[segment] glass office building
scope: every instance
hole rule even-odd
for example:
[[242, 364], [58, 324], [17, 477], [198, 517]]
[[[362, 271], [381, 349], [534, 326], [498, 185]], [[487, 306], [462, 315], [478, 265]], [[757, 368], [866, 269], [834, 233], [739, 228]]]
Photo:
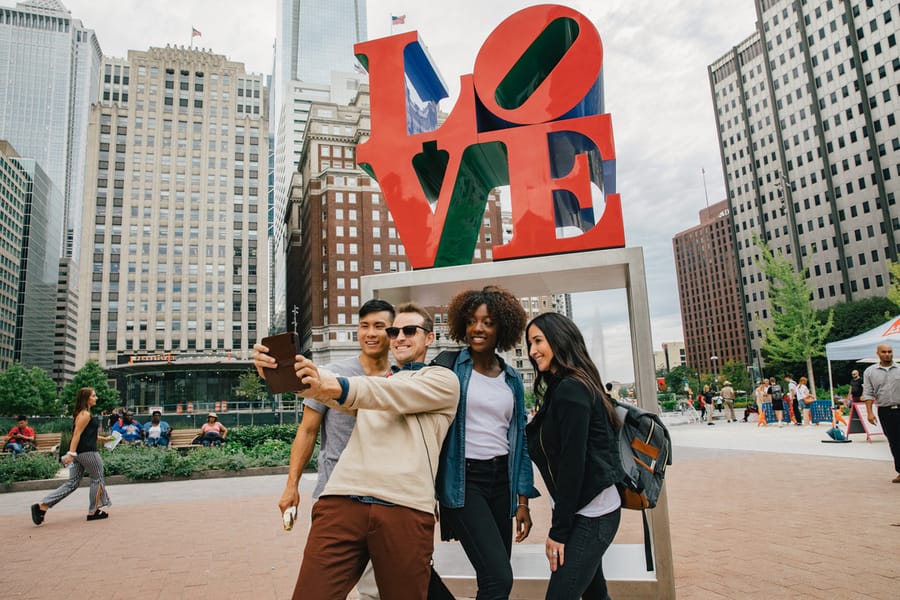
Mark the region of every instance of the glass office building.
[[63, 194], [54, 184], [50, 177], [34, 159], [17, 158], [13, 160], [25, 175], [25, 210], [18, 296], [17, 323], [15, 338], [14, 359], [28, 368], [40, 367], [50, 374], [54, 372], [54, 361], [56, 298], [63, 225], [63, 213], [59, 209], [63, 201]]
[[69, 255], [77, 255], [78, 232], [80, 228], [82, 197], [84, 182], [86, 141], [89, 107], [97, 98], [102, 53], [94, 32], [72, 17], [70, 12], [59, 0], [34, 0], [20, 3], [13, 8], [0, 7], [0, 96], [0, 139], [6, 139], [15, 147], [19, 155], [32, 158], [44, 168], [46, 174], [64, 197], [58, 210], [64, 211], [67, 230], [65, 251]]
[[274, 98], [271, 116], [271, 134], [274, 140], [273, 197], [273, 225], [271, 233], [272, 297], [271, 323], [276, 330], [282, 331], [288, 326], [290, 307], [286, 307], [286, 258], [290, 243], [290, 234], [285, 227], [292, 188], [299, 187], [297, 169], [303, 145], [303, 140], [310, 103], [314, 101], [334, 101], [346, 104], [355, 95], [359, 80], [365, 77], [354, 70], [357, 64], [352, 45], [367, 38], [366, 0], [279, 0], [276, 21], [277, 34], [272, 91]]

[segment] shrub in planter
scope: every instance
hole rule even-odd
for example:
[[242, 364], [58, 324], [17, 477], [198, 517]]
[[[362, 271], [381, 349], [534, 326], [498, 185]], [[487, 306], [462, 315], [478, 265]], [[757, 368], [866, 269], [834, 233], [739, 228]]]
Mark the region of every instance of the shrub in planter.
[[61, 467], [56, 457], [41, 453], [27, 453], [17, 458], [7, 457], [0, 458], [0, 483], [7, 484], [12, 482], [52, 478]]
[[292, 424], [287, 425], [264, 425], [233, 427], [228, 430], [227, 440], [229, 445], [236, 445], [245, 449], [251, 449], [266, 442], [268, 440], [279, 440], [285, 442], [290, 445], [293, 441], [297, 430], [297, 426]]

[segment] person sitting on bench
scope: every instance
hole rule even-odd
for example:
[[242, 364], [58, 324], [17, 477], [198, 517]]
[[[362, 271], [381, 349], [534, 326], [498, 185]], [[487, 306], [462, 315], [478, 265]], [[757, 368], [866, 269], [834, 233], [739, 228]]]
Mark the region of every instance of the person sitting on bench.
[[217, 414], [211, 411], [208, 415], [208, 422], [201, 427], [200, 443], [204, 446], [220, 446], [224, 443], [227, 432], [227, 428], [217, 421]]

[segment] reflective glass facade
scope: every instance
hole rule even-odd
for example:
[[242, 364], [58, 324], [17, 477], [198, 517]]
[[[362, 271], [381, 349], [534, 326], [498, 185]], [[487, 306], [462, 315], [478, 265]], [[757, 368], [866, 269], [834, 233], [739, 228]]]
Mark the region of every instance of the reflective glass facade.
[[0, 8], [0, 97], [0, 139], [7, 139], [21, 156], [33, 158], [43, 167], [55, 186], [64, 194], [65, 219], [68, 224], [67, 251], [74, 252], [78, 236], [74, 235], [80, 225], [88, 112], [91, 103], [97, 99], [99, 69], [102, 53], [93, 31], [86, 29], [58, 2], [37, 1], [17, 4], [16, 8]]
[[272, 134], [274, 139], [273, 184], [273, 227], [271, 232], [272, 296], [272, 325], [282, 332], [287, 326], [289, 310], [285, 303], [286, 291], [286, 255], [289, 250], [290, 234], [285, 228], [286, 214], [302, 148], [309, 103], [316, 100], [348, 102], [331, 96], [333, 92], [355, 95], [355, 84], [346, 82], [348, 77], [362, 78], [355, 70], [356, 61], [353, 51], [353, 44], [365, 40], [367, 35], [366, 0], [278, 0], [276, 49], [273, 82]]
[[0, 369], [6, 369], [14, 360], [14, 350], [22, 242], [24, 231], [24, 223], [27, 177], [15, 160], [16, 154], [13, 148], [4, 141], [0, 140]]
[[54, 343], [57, 284], [63, 225], [63, 194], [53, 183], [51, 179], [33, 159], [14, 159], [26, 176], [26, 191], [23, 244], [21, 257], [15, 348], [15, 360], [22, 363], [26, 368], [37, 367], [43, 368], [50, 375], [54, 370]]

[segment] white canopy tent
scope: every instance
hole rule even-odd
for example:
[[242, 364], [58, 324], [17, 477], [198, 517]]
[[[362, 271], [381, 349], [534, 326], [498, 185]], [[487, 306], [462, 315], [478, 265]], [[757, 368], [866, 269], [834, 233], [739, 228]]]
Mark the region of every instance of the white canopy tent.
[[826, 344], [826, 354], [828, 362], [829, 376], [829, 384], [832, 390], [832, 400], [834, 396], [832, 380], [831, 361], [838, 360], [853, 360], [860, 361], [864, 359], [872, 359], [876, 357], [876, 347], [881, 344], [890, 344], [894, 349], [895, 360], [900, 354], [900, 314], [885, 323], [873, 329], [853, 337], [843, 340]]

